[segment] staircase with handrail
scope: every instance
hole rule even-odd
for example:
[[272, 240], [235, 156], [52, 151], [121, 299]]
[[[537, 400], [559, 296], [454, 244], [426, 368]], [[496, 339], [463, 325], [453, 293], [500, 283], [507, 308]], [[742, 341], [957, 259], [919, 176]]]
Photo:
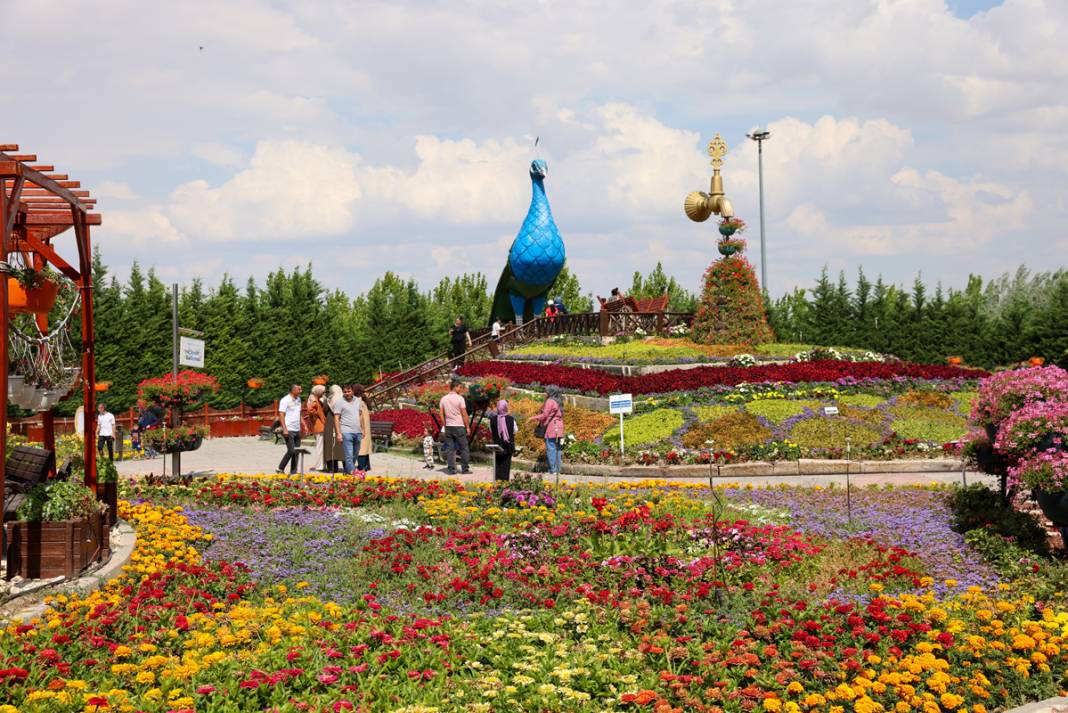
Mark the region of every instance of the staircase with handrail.
[[365, 397], [373, 407], [393, 402], [408, 389], [451, 373], [472, 357], [496, 356], [503, 349], [516, 347], [537, 339], [555, 336], [615, 336], [645, 334], [671, 335], [682, 326], [689, 327], [693, 319], [693, 313], [667, 312], [602, 312], [574, 313], [552, 316], [541, 316], [517, 326], [507, 324], [496, 341], [488, 332], [474, 339], [466, 352], [453, 358], [448, 351], [441, 353], [411, 368], [389, 376], [366, 388]]

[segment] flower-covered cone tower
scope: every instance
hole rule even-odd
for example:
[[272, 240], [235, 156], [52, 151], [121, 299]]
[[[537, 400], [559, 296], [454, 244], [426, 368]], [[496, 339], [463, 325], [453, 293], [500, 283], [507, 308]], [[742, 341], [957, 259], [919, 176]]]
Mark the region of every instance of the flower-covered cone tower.
[[745, 241], [739, 237], [745, 228], [744, 222], [734, 217], [731, 203], [724, 195], [720, 169], [727, 146], [718, 133], [709, 144], [708, 152], [712, 159], [713, 173], [710, 193], [692, 192], [686, 197], [684, 209], [690, 219], [701, 223], [713, 214], [721, 215], [723, 219], [719, 226], [720, 238], [717, 249], [722, 256], [712, 263], [706, 271], [702, 290], [692, 328], [692, 336], [695, 341], [712, 344], [758, 344], [774, 341], [774, 334], [767, 321], [760, 288], [753, 267], [742, 254], [745, 248]]

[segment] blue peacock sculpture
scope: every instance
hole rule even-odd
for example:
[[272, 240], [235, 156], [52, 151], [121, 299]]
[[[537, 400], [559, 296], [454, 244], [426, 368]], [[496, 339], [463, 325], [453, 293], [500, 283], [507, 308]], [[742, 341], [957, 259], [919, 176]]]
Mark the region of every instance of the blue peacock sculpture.
[[544, 186], [544, 180], [548, 170], [545, 161], [535, 160], [531, 164], [532, 199], [525, 219], [510, 249], [507, 261], [496, 289], [490, 320], [499, 319], [503, 322], [513, 321], [518, 324], [538, 316], [544, 309], [547, 296], [565, 263], [565, 249], [563, 241], [554, 221]]

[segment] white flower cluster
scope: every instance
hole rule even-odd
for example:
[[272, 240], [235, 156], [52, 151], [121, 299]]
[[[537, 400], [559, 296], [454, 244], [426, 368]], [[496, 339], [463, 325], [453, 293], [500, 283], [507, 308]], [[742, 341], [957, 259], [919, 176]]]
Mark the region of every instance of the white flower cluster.
[[729, 360], [728, 365], [730, 367], [750, 367], [757, 364], [757, 359], [752, 355], [743, 353], [736, 355]]

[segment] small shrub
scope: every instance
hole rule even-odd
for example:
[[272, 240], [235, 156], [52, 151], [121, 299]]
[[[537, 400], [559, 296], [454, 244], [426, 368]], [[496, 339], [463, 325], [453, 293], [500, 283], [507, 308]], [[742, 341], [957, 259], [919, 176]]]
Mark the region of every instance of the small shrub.
[[[684, 419], [682, 413], [674, 409], [661, 408], [653, 411], [626, 419], [624, 424], [625, 444], [630, 444], [638, 446], [656, 443], [667, 439], [684, 424]], [[620, 437], [618, 424], [603, 435], [603, 442], [607, 445], [614, 445], [618, 447]]]
[[789, 438], [803, 448], [810, 449], [845, 448], [847, 438], [851, 439], [852, 445], [856, 447], [872, 446], [883, 441], [882, 432], [869, 425], [840, 416], [816, 416], [804, 419], [794, 425]]
[[968, 486], [955, 488], [947, 499], [953, 518], [952, 529], [963, 534], [980, 529], [987, 529], [1004, 538], [1010, 538], [1020, 547], [1032, 553], [1044, 556], [1050, 554], [1046, 531], [1032, 514], [1018, 511], [1002, 503], [1000, 494], [980, 483]]
[[31, 491], [28, 497], [18, 508], [16, 516], [19, 520], [49, 522], [53, 522], [90, 516], [96, 506], [96, 498], [92, 491], [82, 483], [68, 480], [37, 484]]
[[699, 421], [705, 423], [713, 421], [723, 416], [733, 413], [738, 411], [737, 406], [716, 404], [718, 405], [693, 406], [692, 410]]
[[891, 422], [891, 429], [902, 438], [918, 440], [941, 444], [961, 439], [967, 433], [967, 424], [964, 418], [942, 408], [903, 405], [899, 403], [890, 409], [896, 418]]
[[815, 410], [820, 407], [820, 402], [813, 400], [804, 400], [758, 399], [745, 404], [745, 410], [752, 414], [763, 417], [773, 423], [779, 423], [786, 419], [803, 413], [806, 409]]
[[884, 412], [877, 410], [845, 405], [839, 402], [839, 415], [845, 418], [859, 421], [874, 428], [882, 429], [886, 420], [886, 416]]
[[843, 405], [865, 408], [875, 408], [886, 402], [886, 398], [870, 394], [846, 394], [839, 397], [838, 402]]
[[941, 409], [950, 409], [954, 403], [953, 397], [943, 392], [911, 390], [898, 397], [897, 401], [897, 405], [918, 406]]
[[698, 425], [682, 437], [683, 444], [689, 448], [702, 448], [708, 440], [714, 441], [716, 448], [725, 448], [738, 449], [762, 443], [772, 438], [772, 431], [751, 413], [741, 411], [724, 415], [710, 423]]
[[978, 396], [978, 392], [974, 391], [961, 391], [949, 394], [954, 400], [960, 413], [964, 415], [970, 414], [973, 405]]

